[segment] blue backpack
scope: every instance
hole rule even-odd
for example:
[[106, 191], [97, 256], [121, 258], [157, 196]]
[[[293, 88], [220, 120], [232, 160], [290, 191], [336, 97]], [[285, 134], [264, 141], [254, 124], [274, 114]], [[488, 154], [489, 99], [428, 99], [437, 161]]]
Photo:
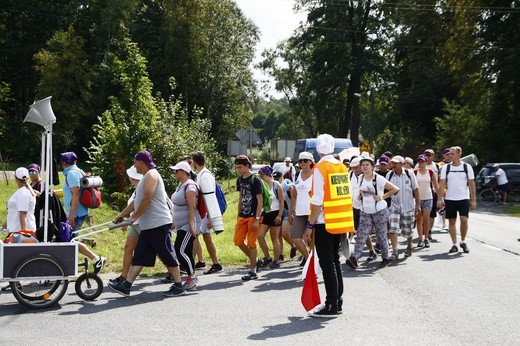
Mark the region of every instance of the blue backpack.
[[219, 206], [222, 215], [224, 214], [227, 208], [227, 203], [225, 197], [225, 195], [220, 185], [215, 180], [215, 192], [216, 196]]

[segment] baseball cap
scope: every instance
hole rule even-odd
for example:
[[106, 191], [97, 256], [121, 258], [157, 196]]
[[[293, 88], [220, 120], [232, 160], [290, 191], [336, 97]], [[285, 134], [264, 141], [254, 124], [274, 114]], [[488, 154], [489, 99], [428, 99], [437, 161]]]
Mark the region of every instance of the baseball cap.
[[282, 175], [282, 173], [278, 171], [274, 171], [272, 175], [274, 179], [279, 179]]
[[413, 165], [413, 163], [414, 163], [412, 158], [410, 157], [405, 157], [405, 163], [407, 163], [411, 165]]
[[65, 153], [61, 153], [60, 156], [61, 161], [66, 163], [70, 165], [70, 164], [74, 164], [75, 161], [77, 161], [77, 155], [73, 152], [63, 152]]
[[259, 170], [258, 172], [261, 174], [271, 176], [273, 173], [273, 169], [269, 166], [262, 166]]
[[417, 159], [417, 161], [422, 161], [426, 162], [427, 161], [427, 157], [425, 155], [421, 154], [420, 154]]
[[498, 168], [499, 166], [498, 162], [497, 164], [496, 162], [494, 165], [493, 163], [493, 168]]
[[153, 163], [153, 158], [151, 154], [151, 153], [146, 150], [142, 150], [144, 151], [140, 151], [134, 156], [135, 160], [141, 161], [149, 168], [155, 168], [156, 166], [154, 162]]
[[352, 168], [356, 167], [360, 165], [360, 158], [358, 157], [354, 158], [350, 163], [350, 167]]
[[23, 180], [25, 180], [29, 177], [29, 173], [26, 167], [20, 167], [15, 170], [15, 174], [16, 178]]
[[40, 166], [34, 163], [32, 164], [31, 164], [27, 167], [28, 171], [35, 171], [40, 172]]
[[391, 162], [404, 164], [405, 161], [403, 157], [399, 155], [394, 156], [391, 160]]
[[313, 155], [309, 152], [304, 152], [306, 151], [299, 153], [299, 160], [304, 159], [306, 159], [314, 161]]
[[446, 148], [443, 150], [443, 154], [447, 154], [450, 153], [451, 149], [450, 148]]
[[379, 158], [379, 164], [389, 164], [389, 158], [387, 156], [383, 155]]
[[132, 165], [131, 167], [126, 170], [128, 177], [137, 180], [141, 180], [143, 177], [143, 175], [137, 172], [136, 167]]
[[251, 163], [249, 159], [246, 155], [239, 155], [235, 157], [234, 164], [239, 164], [246, 165], [251, 164]]
[[191, 168], [188, 162], [186, 161], [180, 161], [182, 162], [178, 162], [175, 166], [169, 166], [170, 169], [175, 170], [182, 170], [189, 174], [190, 172], [191, 174]]
[[426, 153], [428, 153], [432, 155], [436, 154], [435, 153], [433, 149], [427, 149], [423, 152]]

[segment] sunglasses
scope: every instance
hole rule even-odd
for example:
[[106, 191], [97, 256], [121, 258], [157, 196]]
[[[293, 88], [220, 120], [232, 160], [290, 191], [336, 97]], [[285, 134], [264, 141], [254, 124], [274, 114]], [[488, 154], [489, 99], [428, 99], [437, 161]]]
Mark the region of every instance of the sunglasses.
[[300, 159], [299, 158], [298, 163], [307, 163], [311, 161], [312, 160], [306, 159]]
[[29, 175], [36, 175], [39, 173], [36, 171], [29, 171]]

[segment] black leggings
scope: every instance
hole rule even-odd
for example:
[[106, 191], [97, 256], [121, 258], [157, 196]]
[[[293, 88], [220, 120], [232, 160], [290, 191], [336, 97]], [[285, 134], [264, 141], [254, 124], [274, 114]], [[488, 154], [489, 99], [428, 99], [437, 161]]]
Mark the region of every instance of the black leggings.
[[191, 233], [183, 230], [178, 230], [176, 238], [174, 244], [175, 251], [179, 262], [182, 269], [185, 269], [189, 276], [195, 271], [194, 264], [193, 250], [194, 238]]

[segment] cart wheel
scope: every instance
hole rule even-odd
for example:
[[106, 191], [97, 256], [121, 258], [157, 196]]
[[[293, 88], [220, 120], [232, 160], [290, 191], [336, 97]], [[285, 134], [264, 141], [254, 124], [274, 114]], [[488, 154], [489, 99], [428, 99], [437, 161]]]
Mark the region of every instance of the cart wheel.
[[[25, 259], [14, 271], [13, 276], [17, 281], [10, 282], [12, 292], [15, 297], [21, 304], [31, 308], [38, 309], [47, 308], [59, 302], [66, 292], [68, 285], [68, 280], [45, 280], [44, 277], [65, 277], [63, 269], [59, 262], [55, 257], [48, 254], [40, 254]], [[36, 279], [42, 276], [42, 279]]]
[[101, 279], [98, 275], [89, 273], [90, 274], [84, 273], [76, 280], [75, 286], [75, 290], [78, 296], [83, 299], [88, 301], [95, 300], [102, 293], [103, 289], [103, 283]]

